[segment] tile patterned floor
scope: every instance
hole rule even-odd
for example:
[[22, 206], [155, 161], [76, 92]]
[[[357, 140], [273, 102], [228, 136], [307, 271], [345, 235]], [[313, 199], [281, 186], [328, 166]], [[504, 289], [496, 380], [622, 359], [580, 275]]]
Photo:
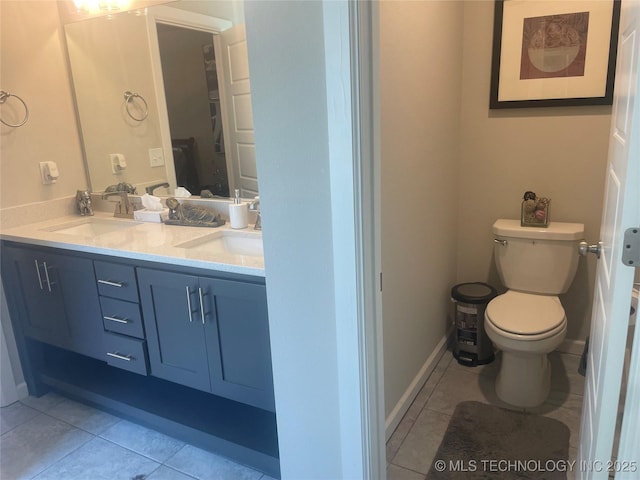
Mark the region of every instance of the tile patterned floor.
[[0, 479], [5, 480], [88, 480], [127, 480], [131, 479], [160, 480], [273, 480], [269, 476], [154, 431], [65, 398], [53, 392], [39, 398], [31, 397], [0, 409]]
[[[31, 397], [0, 409], [0, 479], [5, 480], [57, 480], [63, 478], [67, 480], [107, 480], [141, 478], [152, 480], [220, 479], [225, 480], [272, 480], [268, 476], [162, 434], [65, 398], [53, 392], [39, 398]], [[496, 397], [493, 386], [500, 359], [486, 366], [472, 368], [461, 366], [446, 351], [387, 444], [388, 480], [424, 480], [456, 405], [461, 401], [472, 400], [510, 408]], [[552, 365], [552, 391], [546, 403], [531, 411], [563, 421], [571, 429], [570, 458], [576, 458], [584, 378], [577, 373], [579, 356], [554, 352], [550, 357]]]
[[[462, 367], [452, 356], [450, 352], [446, 352], [441, 359], [393, 434], [387, 443], [387, 480], [424, 480], [446, 430], [455, 406], [462, 401], [473, 400], [506, 408], [515, 409], [497, 398], [494, 389], [494, 381], [500, 365], [500, 355], [493, 363], [479, 367]], [[577, 372], [580, 356], [555, 352], [550, 355], [552, 368], [551, 393], [547, 401], [541, 406], [529, 410], [534, 413], [557, 419], [566, 424], [571, 431], [569, 452], [570, 460], [575, 459], [577, 452], [584, 379]], [[572, 479], [574, 475], [568, 474], [568, 478]]]

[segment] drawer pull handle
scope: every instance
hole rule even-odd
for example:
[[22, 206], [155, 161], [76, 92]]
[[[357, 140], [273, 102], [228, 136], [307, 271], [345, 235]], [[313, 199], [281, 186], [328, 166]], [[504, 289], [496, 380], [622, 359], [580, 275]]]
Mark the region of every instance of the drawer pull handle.
[[191, 293], [189, 288], [190, 287], [186, 286], [186, 291], [187, 301], [188, 307], [189, 321], [191, 324], [193, 322], [192, 313], [192, 309], [190, 297]]
[[202, 288], [199, 287], [198, 290], [199, 294], [200, 306], [201, 312], [201, 316], [202, 324], [205, 325], [205, 313], [204, 309], [203, 292]]
[[46, 262], [43, 262], [44, 272], [45, 272], [45, 276], [47, 283], [48, 291], [50, 292], [52, 291], [51, 286], [50, 278], [48, 272], [48, 268]]
[[102, 280], [100, 278], [97, 282], [101, 284], [102, 284], [119, 288], [124, 286], [124, 284], [122, 283], [115, 282], [106, 280]]
[[121, 360], [127, 361], [131, 361], [133, 358], [132, 356], [124, 355], [120, 354], [116, 352], [107, 352], [107, 355]]
[[115, 317], [107, 316], [103, 316], [104, 319], [107, 320], [119, 323], [126, 324], [130, 323], [130, 320], [125, 318], [126, 319], [122, 319]]
[[35, 263], [36, 268], [39, 284], [40, 289], [43, 290], [43, 285], [40, 271], [39, 266], [37, 259], [36, 258]]

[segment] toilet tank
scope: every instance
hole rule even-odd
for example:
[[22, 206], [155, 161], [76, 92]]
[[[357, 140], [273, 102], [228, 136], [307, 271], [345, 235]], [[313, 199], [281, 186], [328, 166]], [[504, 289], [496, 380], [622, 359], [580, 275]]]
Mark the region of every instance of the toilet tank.
[[548, 228], [522, 227], [519, 220], [498, 219], [493, 225], [494, 241], [494, 252], [497, 269], [504, 286], [512, 290], [533, 293], [556, 295], [566, 292], [574, 279], [579, 259], [578, 244], [584, 235], [584, 224], [573, 223], [550, 222]]

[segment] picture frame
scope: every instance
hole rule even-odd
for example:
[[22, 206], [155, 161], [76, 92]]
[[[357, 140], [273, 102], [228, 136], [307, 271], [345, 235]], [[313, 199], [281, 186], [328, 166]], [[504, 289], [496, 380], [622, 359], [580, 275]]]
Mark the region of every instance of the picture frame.
[[562, 0], [555, 2], [542, 2], [535, 0], [495, 0], [490, 105], [491, 109], [593, 105], [612, 105], [620, 10], [620, 0]]

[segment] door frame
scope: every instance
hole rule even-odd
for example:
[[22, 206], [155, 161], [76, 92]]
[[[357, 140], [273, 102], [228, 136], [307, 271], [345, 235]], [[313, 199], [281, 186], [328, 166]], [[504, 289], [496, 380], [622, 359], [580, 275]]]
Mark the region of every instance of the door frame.
[[361, 410], [363, 419], [362, 439], [363, 479], [385, 480], [386, 476], [386, 436], [384, 406], [384, 374], [381, 278], [381, 241], [380, 204], [381, 200], [379, 127], [379, 99], [376, 95], [378, 83], [377, 45], [374, 40], [379, 37], [377, 29], [379, 10], [377, 2], [348, 2], [349, 14], [349, 46], [351, 66], [353, 149], [354, 187], [356, 194], [356, 247], [359, 260], [357, 286], [360, 294], [358, 299], [358, 324], [360, 343], [363, 347], [360, 352], [360, 369], [362, 376]]
[[[211, 33], [214, 39], [214, 47], [216, 37], [223, 31], [229, 28], [233, 25], [231, 21], [166, 6], [155, 6], [147, 10], [147, 28], [150, 59], [154, 88], [155, 99], [158, 110], [159, 126], [164, 156], [167, 180], [174, 188], [178, 188], [176, 176], [169, 121], [169, 117], [166, 100], [157, 29], [157, 23], [176, 26]], [[225, 97], [224, 82], [219, 82], [220, 97]], [[226, 116], [223, 114], [223, 128], [226, 132]], [[226, 140], [226, 135], [223, 135], [226, 151], [228, 147]], [[196, 195], [201, 192], [191, 192]]]

